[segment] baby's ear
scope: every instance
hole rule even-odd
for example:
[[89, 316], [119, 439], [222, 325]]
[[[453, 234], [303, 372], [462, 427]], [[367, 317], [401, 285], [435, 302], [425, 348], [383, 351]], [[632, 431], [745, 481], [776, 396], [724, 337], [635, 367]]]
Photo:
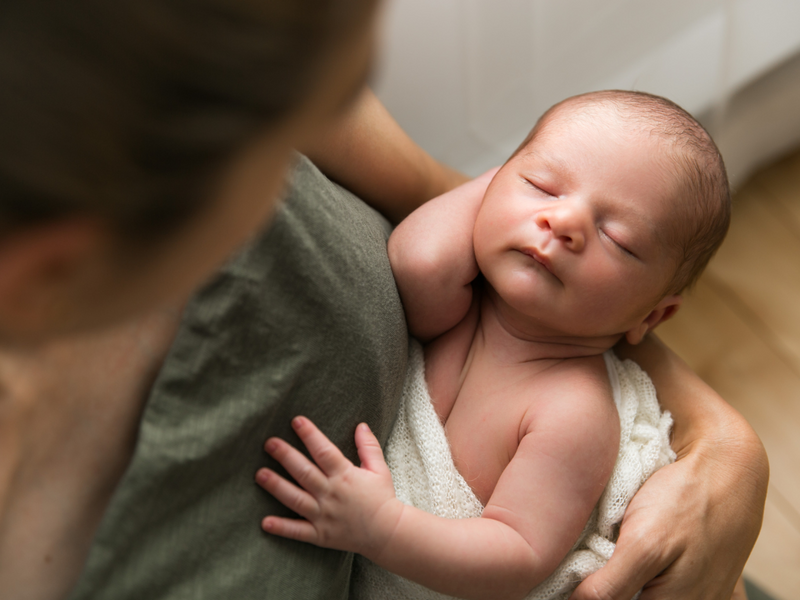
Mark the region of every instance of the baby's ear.
[[640, 324], [628, 331], [625, 335], [626, 340], [632, 345], [636, 345], [644, 338], [648, 331], [652, 330], [660, 323], [669, 319], [676, 313], [682, 302], [682, 296], [678, 294], [668, 296], [662, 299]]

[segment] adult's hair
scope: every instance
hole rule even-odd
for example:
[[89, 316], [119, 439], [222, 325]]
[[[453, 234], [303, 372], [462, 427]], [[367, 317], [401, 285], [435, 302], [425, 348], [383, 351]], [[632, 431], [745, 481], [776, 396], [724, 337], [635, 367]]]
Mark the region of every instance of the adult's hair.
[[306, 99], [320, 76], [325, 56], [367, 21], [376, 0], [9, 0], [0, 7], [0, 235], [27, 225], [73, 214], [91, 214], [108, 220], [120, 233], [137, 238], [157, 236], [181, 223], [205, 201], [225, 161], [252, 140], [280, 122]]
[[663, 294], [680, 293], [694, 284], [724, 239], [730, 223], [731, 199], [730, 188], [722, 156], [710, 135], [692, 115], [671, 100], [649, 93], [618, 90], [605, 90], [574, 96], [556, 104], [542, 115], [514, 155], [529, 145], [554, 117], [566, 109], [586, 109], [590, 115], [594, 107], [612, 110], [616, 116], [632, 126], [664, 141], [665, 156], [676, 172], [677, 188], [673, 197], [674, 218], [666, 226], [665, 236], [676, 257], [676, 271]]

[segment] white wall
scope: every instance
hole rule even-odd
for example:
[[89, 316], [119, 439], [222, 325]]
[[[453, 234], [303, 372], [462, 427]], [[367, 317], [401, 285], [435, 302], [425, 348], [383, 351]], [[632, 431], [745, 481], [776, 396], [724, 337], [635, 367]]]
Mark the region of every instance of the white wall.
[[[374, 87], [388, 108], [413, 138], [436, 157], [474, 175], [502, 161], [515, 148], [539, 116], [550, 105], [573, 94], [604, 88], [638, 89], [670, 97], [705, 122], [720, 145], [734, 181], [739, 181], [754, 167], [800, 141], [800, 70], [780, 65], [800, 52], [800, 0], [486, 0], [390, 0], [387, 6], [383, 53]], [[754, 93], [751, 86], [757, 87], [772, 75], [767, 93]], [[786, 71], [784, 81], [777, 81], [775, 72]]]

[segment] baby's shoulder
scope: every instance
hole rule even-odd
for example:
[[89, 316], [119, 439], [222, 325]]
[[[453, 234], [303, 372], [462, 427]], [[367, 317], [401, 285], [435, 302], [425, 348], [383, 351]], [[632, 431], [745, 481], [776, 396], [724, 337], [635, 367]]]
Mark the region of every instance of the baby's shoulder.
[[589, 394], [600, 399], [613, 399], [613, 394], [603, 355], [585, 357], [567, 358], [559, 361], [543, 373], [543, 384], [564, 394], [582, 396]]
[[[564, 359], [543, 373], [538, 382], [537, 396], [540, 400], [538, 413], [539, 418], [543, 418], [557, 428], [560, 422], [565, 428], [576, 432], [582, 428], [581, 423], [587, 428], [598, 427], [602, 430], [618, 427], [619, 418], [613, 398], [613, 392], [602, 355], [596, 356]], [[546, 401], [540, 402], [543, 397]]]

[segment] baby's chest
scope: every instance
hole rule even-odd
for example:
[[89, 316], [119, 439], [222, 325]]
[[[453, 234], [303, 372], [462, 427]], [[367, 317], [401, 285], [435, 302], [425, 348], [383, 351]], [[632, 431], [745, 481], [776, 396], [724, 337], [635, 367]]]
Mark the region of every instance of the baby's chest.
[[480, 378], [467, 376], [445, 422], [445, 429], [456, 468], [482, 503], [486, 505], [503, 473], [515, 454], [526, 427], [526, 421], [535, 417], [536, 409], [535, 395], [529, 390], [520, 390], [518, 386], [498, 378]]

